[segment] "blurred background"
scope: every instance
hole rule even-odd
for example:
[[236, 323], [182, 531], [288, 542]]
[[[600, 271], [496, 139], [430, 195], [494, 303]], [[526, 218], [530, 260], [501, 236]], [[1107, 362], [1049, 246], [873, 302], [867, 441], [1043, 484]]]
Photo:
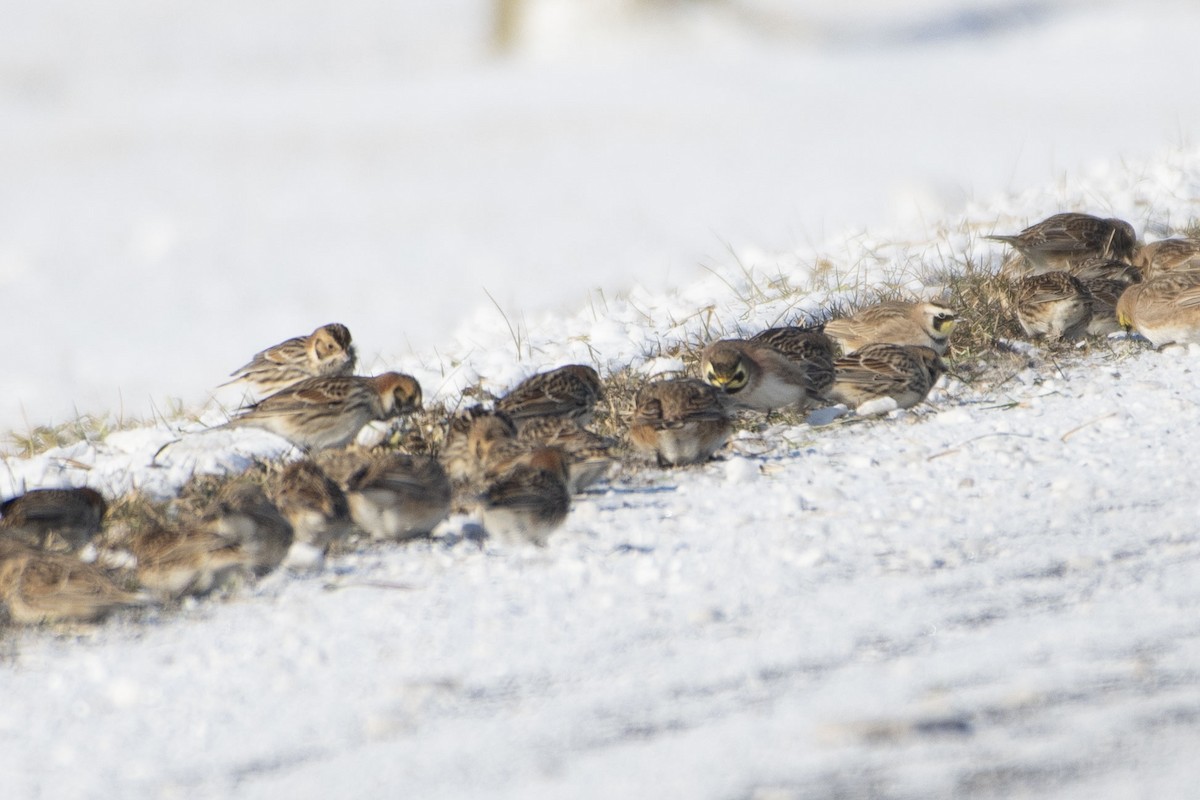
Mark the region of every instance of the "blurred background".
[[6, 340], [0, 430], [23, 430], [93, 411], [140, 417], [178, 404], [193, 407], [257, 350], [335, 319], [351, 327], [368, 371], [404, 354], [452, 349], [477, 313], [520, 314], [583, 307], [591, 289], [617, 294], [637, 283], [658, 290], [687, 281], [745, 249], [786, 250], [853, 228], [923, 229], [968, 201], [1047, 183], [1093, 162], [1134, 159], [1190, 143], [1198, 122], [1200, 4], [1168, 0], [451, 0], [112, 0], [8, 0], [0, 33], [0, 286]]

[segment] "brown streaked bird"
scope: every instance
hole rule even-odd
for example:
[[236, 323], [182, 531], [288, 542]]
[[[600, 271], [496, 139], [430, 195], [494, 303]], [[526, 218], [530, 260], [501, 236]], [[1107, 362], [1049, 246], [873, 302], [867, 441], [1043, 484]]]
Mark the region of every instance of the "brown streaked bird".
[[1100, 257], [1131, 263], [1137, 243], [1136, 231], [1128, 222], [1114, 218], [1106, 219], [1083, 213], [1068, 212], [1053, 215], [1013, 235], [990, 235], [983, 238], [1007, 243], [1023, 255], [1034, 273], [1048, 271], [1065, 271], [1092, 257]]
[[590, 366], [574, 364], [535, 374], [519, 384], [496, 401], [496, 409], [505, 413], [519, 426], [529, 418], [562, 416], [572, 418], [586, 425], [591, 419], [595, 405], [603, 396], [603, 387], [598, 373]]
[[480, 517], [489, 538], [508, 544], [529, 543], [544, 547], [550, 534], [564, 523], [570, 511], [570, 496], [568, 486], [568, 469], [563, 450], [555, 447], [533, 449], [511, 465], [509, 469], [489, 482], [480, 496]]
[[614, 439], [593, 432], [583, 427], [572, 418], [533, 418], [524, 424], [516, 437], [520, 443], [529, 447], [561, 447], [565, 453], [568, 469], [568, 487], [571, 494], [575, 494], [587, 488], [605, 476], [615, 462], [613, 450], [617, 443]]
[[1116, 306], [1121, 295], [1131, 284], [1121, 280], [1109, 278], [1096, 278], [1080, 281], [1092, 299], [1091, 318], [1085, 331], [1090, 335], [1104, 336], [1123, 330], [1116, 317]]
[[94, 622], [117, 610], [147, 605], [152, 600], [146, 595], [122, 589], [98, 566], [81, 562], [76, 556], [60, 553], [46, 552], [14, 540], [0, 539], [0, 601], [6, 608], [11, 622], [24, 625], [64, 622]]
[[442, 466], [434, 458], [395, 452], [369, 453], [350, 449], [339, 455], [340, 465], [334, 472], [346, 493], [351, 515], [356, 525], [373, 539], [399, 541], [428, 536], [439, 523], [449, 515], [452, 496], [451, 482]]
[[487, 449], [492, 439], [515, 439], [517, 435], [516, 425], [506, 413], [476, 405], [455, 414], [449, 420], [445, 439], [439, 454], [441, 463], [451, 481], [457, 484], [464, 484], [481, 479], [483, 472], [483, 450]]
[[932, 348], [940, 355], [944, 355], [949, 347], [949, 338], [960, 318], [954, 309], [942, 303], [933, 301], [912, 302], [908, 301], [886, 301], [864, 307], [847, 317], [830, 320], [824, 324], [824, 332], [837, 341], [845, 353], [853, 352], [868, 344], [881, 342], [902, 345], [924, 346]]
[[923, 401], [946, 368], [938, 353], [929, 347], [877, 343], [868, 345], [835, 361], [835, 382], [828, 395], [830, 399], [856, 409], [871, 401], [892, 398], [896, 408], [910, 408]]
[[637, 392], [629, 433], [630, 442], [636, 449], [655, 456], [659, 466], [678, 466], [705, 462], [726, 443], [732, 430], [732, 422], [720, 392], [712, 386], [691, 378], [651, 382]]
[[1187, 344], [1200, 342], [1200, 272], [1177, 271], [1163, 273], [1126, 289], [1119, 299], [1116, 308], [1118, 322], [1124, 329], [1132, 329], [1158, 347], [1173, 343]]
[[245, 408], [241, 414], [220, 427], [253, 426], [270, 431], [309, 451], [340, 447], [350, 443], [367, 422], [390, 419], [417, 410], [421, 404], [421, 388], [414, 377], [394, 372], [390, 372], [372, 377], [341, 376], [308, 378]]
[[768, 345], [792, 361], [804, 365], [808, 383], [806, 389], [809, 400], [822, 397], [833, 381], [833, 362], [835, 358], [835, 347], [833, 339], [823, 332], [823, 326], [787, 326], [767, 329], [751, 337], [750, 341]]
[[107, 503], [97, 491], [87, 487], [62, 489], [35, 489], [0, 503], [0, 537], [16, 538], [28, 544], [51, 550], [63, 550], [75, 552], [83, 548], [100, 529], [107, 510]]
[[710, 343], [701, 353], [701, 374], [704, 381], [724, 394], [726, 402], [732, 407], [768, 412], [792, 406], [803, 408], [821, 399], [814, 389], [814, 379], [810, 376], [808, 363], [794, 361], [765, 342], [742, 339], [726, 339]]
[[1143, 279], [1143, 272], [1139, 267], [1111, 259], [1098, 257], [1086, 259], [1068, 272], [1086, 284], [1090, 281], [1097, 280], [1109, 280], [1121, 282], [1127, 285], [1139, 282]]
[[303, 459], [287, 465], [271, 482], [271, 497], [280, 513], [293, 528], [293, 541], [324, 552], [332, 542], [346, 538], [354, 526], [347, 497], [342, 488], [311, 459]]
[[246, 553], [248, 566], [255, 574], [260, 576], [278, 567], [286, 557], [294, 537], [293, 528], [267, 496], [261, 485], [246, 477], [239, 477], [229, 481], [222, 486], [199, 520], [202, 529], [238, 543]]
[[356, 361], [356, 354], [349, 329], [341, 323], [331, 323], [319, 327], [306, 336], [294, 337], [257, 353], [248, 363], [231, 373], [231, 379], [225, 385], [242, 381], [263, 394], [275, 393], [307, 378], [352, 375]]
[[1139, 246], [1133, 261], [1148, 278], [1166, 272], [1200, 270], [1200, 238], [1171, 238]]
[[221, 587], [238, 576], [250, 576], [254, 568], [252, 555], [242, 542], [192, 523], [186, 523], [179, 528], [151, 527], [137, 533], [127, 544], [137, 561], [136, 575], [143, 587], [170, 599], [177, 599], [188, 595], [201, 596]]
[[1069, 341], [1074, 341], [1084, 336], [1092, 319], [1093, 299], [1081, 281], [1068, 273], [1061, 271], [1052, 271], [1022, 278], [1016, 285], [1016, 313], [1018, 322], [1026, 334], [1035, 339], [1046, 338]]

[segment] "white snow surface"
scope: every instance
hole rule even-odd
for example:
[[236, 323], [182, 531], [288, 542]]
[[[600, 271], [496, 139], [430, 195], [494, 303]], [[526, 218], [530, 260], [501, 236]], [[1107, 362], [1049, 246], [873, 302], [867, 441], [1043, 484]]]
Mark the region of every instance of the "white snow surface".
[[[1029, 348], [1027, 366], [986, 387], [946, 378], [919, 409], [739, 436], [716, 462], [690, 469], [624, 473], [578, 501], [544, 550], [478, 548], [452, 519], [434, 540], [331, 558], [319, 574], [277, 573], [232, 595], [69, 632], [0, 630], [0, 766], [6, 798], [190, 797], [687, 798], [1191, 797], [1200, 778], [1200, 533], [1192, 454], [1200, 417], [1200, 347], [1154, 350], [1118, 337], [1062, 358]], [[377, 44], [370, 22], [390, 4], [361, 2], [330, 31], [316, 22], [333, 4], [297, 3], [295, 27], [268, 38], [274, 4], [219, 4], [166, 16], [154, 3], [123, 0], [124, 23], [79, 2], [28, 4], [4, 27], [4, 183], [0, 188], [0, 269], [10, 341], [9, 392], [39, 424], [72, 407], [111, 411], [112, 390], [204, 401], [206, 392], [256, 349], [335, 318], [350, 324], [371, 368], [412, 371], [431, 397], [452, 403], [465, 385], [501, 389], [539, 368], [575, 360], [666, 375], [682, 366], [669, 347], [787, 322], [878, 285], [936, 297], [945, 259], [994, 269], [1004, 248], [978, 238], [1069, 208], [1124, 217], [1151, 240], [1200, 215], [1200, 151], [1181, 134], [1195, 127], [1197, 61], [1187, 58], [1200, 10], [1180, 3], [988, 3], [984, 8], [1033, 9], [1010, 25], [930, 37], [899, 35], [967, 4], [908, 3], [912, 18], [863, 1], [821, 8], [804, 47], [773, 41], [759, 47], [703, 18], [658, 54], [616, 37], [565, 58], [548, 38], [505, 65], [480, 65], [448, 44], [429, 54]], [[88, 484], [112, 496], [132, 488], [168, 496], [193, 472], [238, 472], [258, 458], [292, 457], [286, 442], [254, 430], [205, 431], [233, 401], [220, 395], [197, 423], [155, 423], [26, 459], [5, 457], [0, 496], [33, 487]], [[818, 287], [798, 305], [774, 297], [779, 285]], [[448, 43], [461, 34], [438, 11], [424, 9]], [[714, 232], [734, 245], [696, 267]], [[486, 285], [509, 315], [471, 295]], [[787, 4], [764, 0], [743, 4], [765, 14]]]

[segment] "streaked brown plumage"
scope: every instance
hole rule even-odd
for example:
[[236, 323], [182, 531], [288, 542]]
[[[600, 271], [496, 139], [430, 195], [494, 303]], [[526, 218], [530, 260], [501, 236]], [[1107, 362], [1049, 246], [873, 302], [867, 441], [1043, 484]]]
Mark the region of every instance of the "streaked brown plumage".
[[229, 421], [226, 426], [254, 426], [268, 430], [307, 450], [317, 450], [343, 446], [352, 441], [366, 423], [375, 420], [385, 420], [417, 410], [421, 404], [421, 388], [413, 377], [399, 373], [390, 372], [372, 377], [343, 376], [307, 378], [244, 409], [242, 414]]
[[1126, 285], [1142, 281], [1143, 277], [1142, 270], [1135, 266], [1107, 258], [1093, 257], [1083, 261], [1069, 270], [1070, 274], [1082, 281], [1085, 285], [1091, 281], [1102, 280], [1118, 281]]
[[572, 418], [585, 425], [590, 421], [596, 402], [603, 397], [603, 386], [597, 371], [589, 366], [576, 364], [538, 373], [523, 381], [496, 401], [496, 409], [505, 413], [519, 426], [527, 419], [538, 417], [563, 416]]
[[1162, 274], [1126, 289], [1119, 299], [1116, 307], [1118, 322], [1123, 327], [1135, 330], [1158, 347], [1172, 343], [1200, 343], [1200, 272], [1184, 271], [1163, 272]]
[[851, 408], [858, 408], [870, 401], [891, 398], [897, 408], [909, 408], [923, 401], [946, 368], [936, 350], [926, 347], [878, 343], [868, 345], [835, 361], [835, 381], [829, 392], [830, 399], [844, 404]]
[[99, 530], [107, 510], [107, 503], [99, 493], [92, 489], [84, 487], [63, 489], [35, 489], [0, 503], [0, 537], [12, 538], [49, 550], [77, 551], [84, 547]]
[[630, 442], [637, 449], [655, 456], [660, 466], [686, 465], [705, 462], [726, 443], [732, 429], [732, 422], [719, 390], [698, 380], [686, 378], [649, 383], [637, 392], [629, 433]]
[[294, 536], [292, 527], [266, 495], [262, 487], [249, 478], [235, 478], [223, 485], [200, 519], [202, 529], [239, 543], [247, 555], [249, 568], [257, 575], [263, 575], [279, 566], [287, 555]]
[[768, 345], [792, 361], [804, 365], [807, 382], [806, 391], [807, 399], [811, 401], [822, 397], [833, 381], [834, 341], [819, 327], [786, 326], [767, 329], [751, 337], [750, 341]]
[[944, 355], [949, 347], [949, 339], [959, 319], [954, 309], [939, 302], [884, 301], [860, 309], [850, 316], [830, 320], [824, 324], [824, 332], [837, 341], [845, 353], [853, 352], [868, 344], [880, 342], [904, 345], [927, 346]]
[[1130, 223], [1114, 218], [1105, 219], [1082, 213], [1068, 212], [1053, 215], [1012, 235], [990, 235], [983, 238], [1006, 242], [1024, 256], [1033, 272], [1068, 270], [1087, 258], [1100, 257], [1131, 263], [1137, 243], [1136, 233]]
[[1086, 288], [1078, 279], [1066, 272], [1052, 271], [1021, 278], [1016, 287], [1016, 310], [1018, 322], [1027, 335], [1035, 339], [1044, 337], [1071, 341], [1085, 336], [1092, 317], [1093, 300]]
[[809, 374], [809, 364], [802, 362], [794, 361], [765, 342], [741, 339], [726, 339], [711, 343], [702, 351], [700, 369], [704, 382], [722, 392], [730, 406], [767, 412], [788, 407], [804, 407], [821, 399], [814, 391], [814, 380]]
[[517, 434], [516, 425], [506, 413], [489, 409], [476, 405], [456, 413], [450, 418], [445, 439], [439, 454], [440, 461], [451, 481], [457, 484], [465, 484], [479, 479], [482, 475], [482, 458], [479, 450], [494, 438], [514, 439]]
[[1080, 280], [1092, 299], [1091, 316], [1086, 331], [1089, 335], [1103, 336], [1120, 331], [1121, 327], [1116, 316], [1116, 306], [1121, 295], [1131, 284], [1122, 280], [1107, 278], [1096, 278], [1088, 280]]
[[1147, 277], [1153, 277], [1165, 272], [1185, 270], [1200, 270], [1200, 238], [1173, 238], [1141, 245], [1135, 255], [1134, 262], [1144, 273]]
[[544, 547], [550, 534], [566, 521], [570, 508], [567, 464], [562, 449], [553, 447], [534, 449], [512, 464], [509, 469], [489, 482], [480, 497], [480, 516], [490, 538], [505, 543], [529, 543]]
[[426, 536], [449, 514], [452, 493], [450, 480], [441, 465], [433, 458], [396, 452], [369, 453], [351, 450], [338, 456], [341, 463], [333, 475], [345, 490], [352, 518], [360, 529], [376, 540], [404, 540]]
[[137, 559], [137, 578], [144, 587], [170, 599], [191, 595], [200, 596], [219, 588], [237, 576], [250, 576], [254, 569], [252, 554], [240, 540], [226, 536], [194, 523], [185, 523], [178, 528], [152, 527], [139, 532], [127, 542], [129, 550]]
[[311, 334], [292, 338], [257, 353], [249, 362], [233, 372], [229, 383], [244, 382], [258, 391], [268, 394], [277, 392], [307, 378], [352, 375], [356, 361], [356, 355], [348, 327], [339, 323], [331, 323], [317, 328]]
[[321, 551], [326, 550], [330, 544], [349, 535], [353, 526], [348, 500], [341, 487], [335, 482], [311, 459], [302, 459], [288, 465], [271, 482], [271, 497], [280, 513], [292, 526], [295, 541]]
[[100, 567], [82, 562], [73, 555], [43, 551], [14, 540], [0, 538], [0, 601], [6, 607], [9, 619], [16, 624], [33, 624], [63, 622], [94, 622], [119, 609], [141, 606], [150, 603], [150, 598], [143, 594], [122, 590]]
[[617, 441], [585, 429], [572, 418], [532, 418], [522, 426], [517, 438], [520, 443], [529, 447], [561, 447], [565, 453], [568, 469], [568, 484], [571, 495], [580, 492], [604, 477], [615, 461], [612, 451]]

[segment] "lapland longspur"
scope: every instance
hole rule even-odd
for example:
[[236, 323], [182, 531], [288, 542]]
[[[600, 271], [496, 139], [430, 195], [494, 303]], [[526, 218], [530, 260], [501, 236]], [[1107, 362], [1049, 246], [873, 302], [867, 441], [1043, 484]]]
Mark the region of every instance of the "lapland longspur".
[[1127, 288], [1118, 300], [1116, 311], [1119, 324], [1126, 329], [1133, 329], [1158, 347], [1172, 343], [1200, 343], [1200, 272], [1178, 271], [1165, 273]]
[[99, 530], [107, 510], [107, 503], [97, 491], [85, 487], [64, 489], [35, 489], [0, 503], [0, 536], [18, 539], [28, 544], [51, 550], [77, 551], [84, 547]]
[[147, 605], [151, 600], [148, 596], [120, 588], [105, 572], [95, 565], [84, 563], [72, 555], [46, 552], [11, 539], [0, 539], [0, 600], [6, 608], [11, 621], [18, 624], [32, 624], [62, 622], [93, 622], [118, 609]]
[[946, 368], [938, 353], [930, 347], [876, 343], [865, 346], [835, 361], [835, 381], [829, 393], [830, 399], [856, 409], [871, 401], [892, 398], [896, 408], [909, 408], [923, 401]]
[[707, 461], [728, 439], [732, 429], [732, 423], [720, 392], [713, 386], [691, 378], [683, 378], [646, 384], [637, 394], [629, 432], [630, 443], [637, 449], [655, 456], [660, 466], [688, 465]]
[[1131, 284], [1121, 280], [1106, 278], [1080, 280], [1092, 299], [1091, 316], [1086, 331], [1089, 335], [1105, 336], [1123, 329], [1116, 318], [1116, 306], [1121, 295]]
[[201, 518], [200, 523], [203, 529], [229, 540], [237, 542], [246, 554], [248, 567], [257, 575], [263, 575], [279, 566], [287, 555], [294, 538], [292, 526], [269, 499], [261, 486], [250, 478], [240, 477], [229, 481], [223, 485]]
[[233, 372], [227, 384], [242, 382], [265, 394], [275, 393], [307, 378], [352, 375], [356, 361], [356, 354], [349, 329], [340, 323], [331, 323], [319, 327], [306, 336], [294, 337], [257, 353], [249, 362]]
[[1139, 267], [1122, 262], [1107, 258], [1094, 257], [1086, 259], [1070, 269], [1070, 274], [1086, 284], [1091, 281], [1100, 280], [1118, 281], [1127, 285], [1142, 281], [1143, 273]]
[[310, 458], [290, 463], [271, 482], [271, 498], [279, 512], [292, 526], [293, 541], [324, 552], [332, 542], [346, 538], [354, 527], [347, 497], [340, 486], [335, 482]]
[[495, 440], [515, 440], [517, 436], [517, 426], [505, 412], [474, 406], [455, 414], [450, 418], [444, 443], [439, 454], [441, 463], [452, 482], [459, 485], [474, 483], [483, 478], [485, 456]]
[[1007, 243], [1023, 255], [1034, 272], [1055, 271], [1067, 271], [1087, 258], [1100, 257], [1131, 263], [1138, 242], [1133, 226], [1123, 220], [1112, 218], [1106, 219], [1082, 213], [1068, 212], [1053, 215], [1013, 235], [990, 235], [985, 238]]
[[426, 536], [447, 516], [450, 510], [452, 492], [450, 480], [441, 465], [434, 458], [395, 452], [369, 453], [353, 449], [329, 455], [338, 461], [337, 467], [329, 470], [345, 491], [352, 518], [359, 528], [376, 540], [405, 540]]
[[480, 497], [480, 515], [488, 536], [505, 543], [530, 543], [544, 547], [550, 534], [566, 521], [570, 508], [567, 464], [563, 451], [555, 446], [533, 449], [511, 464], [509, 469], [489, 482]]
[[1172, 238], [1142, 245], [1135, 254], [1134, 263], [1149, 277], [1168, 272], [1186, 270], [1200, 270], [1200, 238]]
[[142, 586], [169, 599], [176, 599], [189, 595], [202, 596], [220, 587], [237, 576], [249, 576], [253, 569], [252, 557], [241, 541], [186, 522], [181, 528], [151, 527], [139, 532], [127, 544], [137, 561], [137, 577]]
[[605, 476], [615, 461], [612, 452], [616, 444], [615, 440], [586, 429], [572, 418], [541, 418], [528, 420], [521, 428], [517, 437], [518, 442], [528, 447], [561, 447], [566, 457], [568, 469], [568, 487], [572, 495], [587, 488]]
[[1021, 278], [1016, 287], [1016, 313], [1019, 324], [1027, 335], [1036, 339], [1044, 337], [1072, 341], [1084, 336], [1092, 319], [1093, 299], [1081, 281], [1065, 271], [1051, 271]]
[[255, 426], [271, 431], [306, 450], [312, 451], [343, 446], [351, 442], [367, 422], [388, 419], [418, 410], [422, 402], [421, 388], [414, 377], [394, 372], [390, 372], [372, 377], [341, 376], [308, 378], [245, 408], [242, 414], [229, 421], [226, 426]]
[[949, 339], [959, 319], [954, 309], [939, 302], [884, 301], [861, 309], [849, 316], [828, 321], [824, 326], [825, 333], [837, 341], [845, 353], [853, 352], [868, 344], [880, 342], [901, 345], [925, 346], [933, 349], [940, 355], [944, 355], [949, 347]]
[[496, 401], [496, 409], [505, 413], [519, 426], [527, 419], [539, 417], [569, 417], [585, 425], [590, 421], [596, 404], [603, 397], [603, 387], [598, 373], [590, 366], [574, 364], [535, 374], [519, 384]]

